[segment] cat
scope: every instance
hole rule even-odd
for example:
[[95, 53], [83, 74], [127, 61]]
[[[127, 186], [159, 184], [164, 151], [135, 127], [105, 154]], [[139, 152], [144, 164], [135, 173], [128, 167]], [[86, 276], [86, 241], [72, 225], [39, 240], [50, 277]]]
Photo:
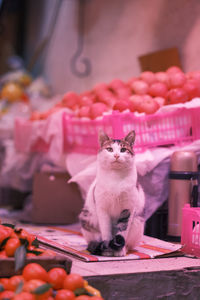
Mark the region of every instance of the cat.
[[97, 170], [95, 179], [89, 188], [84, 206], [79, 216], [83, 236], [87, 242], [87, 250], [92, 254], [106, 256], [125, 256], [128, 250], [133, 250], [139, 243], [143, 235], [144, 229], [144, 215], [145, 197], [142, 187], [138, 184], [137, 177], [137, 171], [135, 163], [135, 155], [133, 150], [133, 146], [135, 139], [135, 131], [131, 131], [122, 140], [116, 140], [109, 137], [104, 131], [99, 132], [99, 140], [100, 148], [97, 157]]

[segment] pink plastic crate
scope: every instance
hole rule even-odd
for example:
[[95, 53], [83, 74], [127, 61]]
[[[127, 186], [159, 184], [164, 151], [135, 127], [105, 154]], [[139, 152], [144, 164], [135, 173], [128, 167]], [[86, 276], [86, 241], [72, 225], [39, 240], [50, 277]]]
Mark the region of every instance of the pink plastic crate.
[[136, 152], [142, 152], [149, 148], [168, 145], [186, 144], [200, 138], [200, 126], [198, 126], [198, 120], [200, 112], [200, 107], [191, 109], [181, 108], [175, 111], [160, 114], [135, 116], [135, 114], [130, 112], [122, 113], [115, 111], [109, 115], [104, 115], [101, 119], [91, 120], [86, 120], [74, 118], [66, 114], [63, 115], [64, 135], [64, 147], [65, 151], [72, 151], [81, 153], [94, 154], [98, 152], [98, 133], [100, 129], [102, 129], [113, 138], [118, 139], [124, 137], [129, 131], [134, 129], [136, 133], [136, 139], [134, 148]]
[[186, 204], [183, 209], [182, 220], [181, 244], [183, 245], [183, 252], [194, 255], [198, 257], [200, 257], [200, 207], [192, 207], [191, 208], [189, 204]]
[[48, 144], [45, 140], [44, 140], [42, 136], [37, 136], [37, 138], [33, 139], [34, 136], [36, 136], [36, 132], [43, 132], [45, 128], [47, 126], [45, 121], [37, 121], [35, 122], [27, 120], [17, 118], [15, 121], [14, 136], [15, 147], [17, 151], [26, 153], [35, 152], [46, 153], [48, 150], [50, 146], [50, 140]]

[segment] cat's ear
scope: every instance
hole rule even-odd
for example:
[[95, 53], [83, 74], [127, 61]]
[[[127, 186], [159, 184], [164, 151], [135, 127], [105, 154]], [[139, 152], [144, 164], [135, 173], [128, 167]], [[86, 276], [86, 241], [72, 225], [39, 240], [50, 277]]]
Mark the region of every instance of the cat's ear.
[[123, 139], [130, 144], [132, 147], [135, 141], [135, 131], [133, 130], [134, 131], [130, 131], [126, 137]]
[[99, 133], [99, 143], [101, 147], [102, 147], [105, 142], [110, 140], [110, 139], [106, 133], [102, 130], [100, 130]]

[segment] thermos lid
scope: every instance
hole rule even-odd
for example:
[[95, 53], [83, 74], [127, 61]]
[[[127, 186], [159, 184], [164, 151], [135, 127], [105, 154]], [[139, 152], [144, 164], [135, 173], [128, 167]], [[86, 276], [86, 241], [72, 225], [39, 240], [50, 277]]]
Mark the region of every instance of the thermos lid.
[[171, 157], [170, 166], [171, 171], [187, 171], [196, 172], [198, 167], [197, 155], [192, 151], [175, 151], [172, 155]]

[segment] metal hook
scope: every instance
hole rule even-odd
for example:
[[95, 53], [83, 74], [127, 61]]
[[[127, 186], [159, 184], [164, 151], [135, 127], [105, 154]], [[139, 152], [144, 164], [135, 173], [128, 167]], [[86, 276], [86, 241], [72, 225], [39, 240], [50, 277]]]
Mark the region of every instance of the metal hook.
[[[83, 38], [84, 28], [84, 10], [85, 0], [79, 0], [79, 6], [78, 25], [78, 45], [77, 50], [73, 56], [70, 61], [70, 65], [72, 73], [78, 77], [83, 77], [88, 76], [91, 72], [91, 63], [89, 59], [85, 57], [81, 58], [80, 57], [82, 53], [83, 49], [84, 42]], [[79, 57], [80, 58], [80, 62], [84, 65], [84, 69], [83, 71], [79, 70], [77, 66]]]

